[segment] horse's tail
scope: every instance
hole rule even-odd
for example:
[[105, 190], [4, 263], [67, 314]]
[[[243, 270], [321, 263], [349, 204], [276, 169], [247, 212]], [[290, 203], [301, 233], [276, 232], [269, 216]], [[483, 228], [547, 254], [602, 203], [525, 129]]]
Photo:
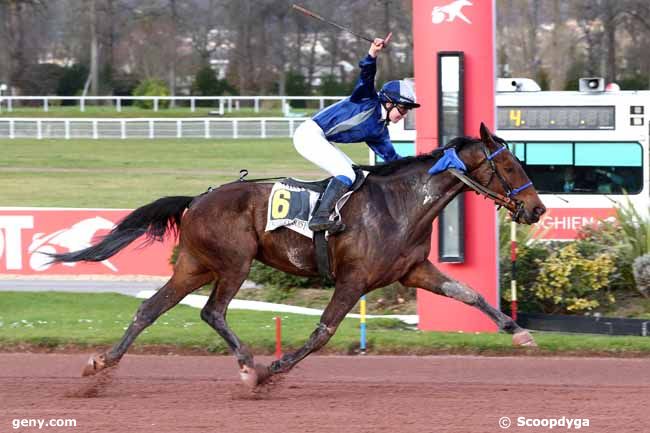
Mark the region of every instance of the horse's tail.
[[123, 219], [104, 237], [97, 243], [85, 249], [61, 254], [52, 254], [52, 262], [102, 261], [111, 257], [124, 248], [139, 237], [146, 234], [148, 242], [161, 241], [169, 230], [176, 234], [180, 227], [181, 218], [185, 210], [194, 198], [187, 196], [172, 196], [161, 198], [135, 210]]

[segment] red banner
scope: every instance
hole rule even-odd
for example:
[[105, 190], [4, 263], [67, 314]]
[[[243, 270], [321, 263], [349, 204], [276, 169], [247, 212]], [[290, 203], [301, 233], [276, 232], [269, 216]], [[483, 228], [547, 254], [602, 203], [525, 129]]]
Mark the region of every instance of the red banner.
[[50, 264], [48, 256], [42, 253], [63, 253], [80, 250], [89, 246], [100, 237], [112, 229], [118, 221], [132, 211], [130, 210], [82, 209], [0, 208], [0, 273], [5, 274], [36, 275], [57, 275], [70, 274], [79, 275], [100, 274], [123, 275], [148, 275], [165, 276], [171, 274], [172, 268], [169, 262], [175, 239], [169, 238], [163, 243], [157, 242], [142, 248], [144, 237], [136, 240], [124, 250], [107, 260], [94, 263], [84, 262], [57, 264]]
[[615, 221], [616, 210], [613, 208], [549, 208], [536, 225], [539, 229], [538, 236], [544, 239], [555, 240], [568, 240], [576, 238], [579, 231], [586, 226], [595, 225], [604, 220]]

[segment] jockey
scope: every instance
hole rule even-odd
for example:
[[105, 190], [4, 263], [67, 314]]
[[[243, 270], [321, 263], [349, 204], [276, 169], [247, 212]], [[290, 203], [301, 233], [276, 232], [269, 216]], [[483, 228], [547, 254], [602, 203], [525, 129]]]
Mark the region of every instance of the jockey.
[[[387, 82], [378, 93], [375, 88], [376, 60], [377, 54], [389, 43], [390, 34], [384, 39], [377, 38], [371, 45], [367, 56], [360, 61], [360, 77], [351, 96], [328, 107], [300, 125], [295, 131], [293, 139], [295, 148], [301, 155], [333, 176], [322, 196], [320, 205], [309, 222], [309, 228], [314, 232], [326, 230], [342, 231], [344, 226], [328, 219], [337, 202], [350, 188], [355, 180], [352, 160], [331, 143], [353, 143], [365, 141], [370, 148], [387, 162], [401, 158], [396, 152], [390, 139], [387, 126], [389, 122], [396, 123], [406, 116], [409, 110], [420, 106], [416, 101], [413, 86], [405, 80]], [[386, 113], [382, 119], [382, 107]]]

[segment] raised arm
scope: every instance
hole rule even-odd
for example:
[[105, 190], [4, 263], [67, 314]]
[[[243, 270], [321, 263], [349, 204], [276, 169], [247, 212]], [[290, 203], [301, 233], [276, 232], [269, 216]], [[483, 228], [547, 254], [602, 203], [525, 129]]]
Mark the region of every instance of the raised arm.
[[360, 72], [360, 76], [351, 96], [349, 97], [352, 102], [359, 101], [364, 98], [372, 97], [377, 94], [374, 84], [376, 72], [376, 58], [379, 52], [385, 48], [389, 41], [392, 35], [390, 32], [386, 39], [376, 38], [371, 45], [368, 52], [368, 55], [359, 62]]

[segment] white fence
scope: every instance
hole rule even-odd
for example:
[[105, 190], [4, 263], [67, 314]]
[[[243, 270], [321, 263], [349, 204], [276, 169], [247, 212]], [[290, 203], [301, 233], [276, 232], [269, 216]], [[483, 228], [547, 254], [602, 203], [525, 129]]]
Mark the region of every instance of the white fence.
[[82, 97], [43, 96], [0, 96], [0, 112], [5, 111], [11, 113], [18, 105], [33, 105], [33, 102], [39, 102], [44, 112], [49, 112], [51, 106], [59, 105], [64, 101], [76, 101], [80, 111], [84, 113], [86, 106], [92, 103], [109, 104], [113, 105], [117, 112], [121, 112], [125, 103], [138, 100], [152, 102], [153, 111], [159, 111], [161, 101], [173, 101], [175, 105], [187, 107], [190, 112], [196, 112], [197, 101], [212, 102], [211, 106], [217, 110], [222, 115], [226, 112], [230, 113], [241, 109], [243, 105], [250, 106], [254, 112], [259, 112], [261, 104], [265, 101], [274, 102], [279, 101], [283, 111], [287, 110], [292, 101], [317, 101], [319, 110], [333, 102], [343, 99], [345, 97], [323, 96], [235, 96], [213, 97], [187, 96], [161, 97], [111, 96]]
[[19, 138], [38, 139], [144, 139], [177, 138], [257, 138], [292, 137], [296, 127], [308, 118], [138, 118], [67, 118], [63, 119], [53, 118], [0, 118], [0, 139], [15, 139]]

